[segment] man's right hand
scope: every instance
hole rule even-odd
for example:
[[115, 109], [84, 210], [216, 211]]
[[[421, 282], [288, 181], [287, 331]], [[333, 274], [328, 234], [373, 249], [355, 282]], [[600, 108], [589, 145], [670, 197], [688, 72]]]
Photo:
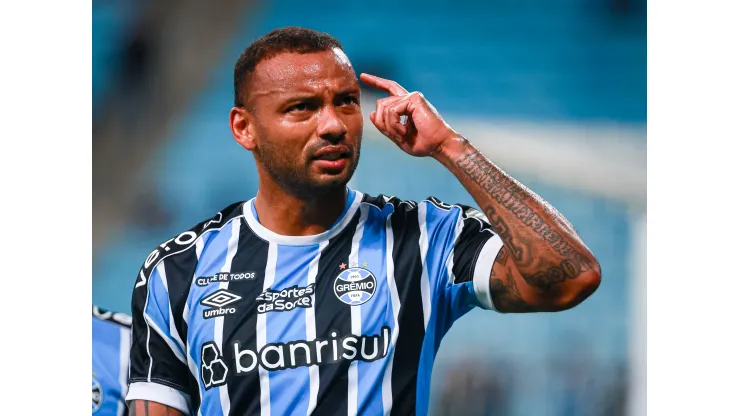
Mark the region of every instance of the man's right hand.
[[[377, 101], [376, 108], [370, 115], [370, 119], [380, 132], [395, 142], [402, 150], [410, 155], [418, 157], [431, 156], [439, 152], [445, 143], [459, 141], [461, 137], [444, 120], [431, 103], [427, 101], [421, 93], [417, 92], [410, 93], [394, 81], [363, 73], [360, 78], [364, 83], [391, 95]], [[406, 122], [402, 122], [402, 116], [407, 116]]]
[[128, 416], [184, 416], [180, 411], [162, 404], [145, 400], [133, 400], [129, 405]]

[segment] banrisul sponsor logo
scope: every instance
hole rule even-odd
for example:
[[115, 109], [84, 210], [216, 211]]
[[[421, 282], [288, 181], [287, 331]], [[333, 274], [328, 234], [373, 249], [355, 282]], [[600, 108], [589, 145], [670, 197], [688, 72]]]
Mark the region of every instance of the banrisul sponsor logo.
[[339, 337], [337, 332], [332, 332], [330, 338], [316, 339], [311, 341], [301, 340], [285, 343], [277, 343], [267, 344], [258, 351], [242, 347], [240, 342], [232, 342], [234, 366], [237, 375], [249, 373], [257, 370], [258, 366], [268, 371], [276, 371], [285, 369], [334, 363], [341, 361], [360, 361], [371, 362], [387, 356], [389, 347], [391, 331], [388, 326], [382, 326], [380, 334], [372, 335], [351, 335]]
[[238, 273], [222, 272], [216, 274], [213, 276], [205, 276], [196, 278], [196, 285], [200, 287], [204, 287], [212, 283], [233, 282], [237, 282], [253, 280], [255, 279], [255, 272], [244, 272]]
[[208, 389], [226, 384], [226, 380], [229, 370], [223, 360], [223, 357], [217, 345], [212, 341], [204, 343], [201, 349], [201, 379], [206, 390]]
[[267, 289], [261, 295], [257, 297], [257, 309], [258, 313], [291, 311], [297, 308], [308, 308], [312, 307], [312, 296], [314, 293], [314, 283], [304, 287], [294, 286], [280, 290]]
[[232, 306], [232, 304], [242, 299], [242, 297], [229, 291], [224, 289], [221, 289], [212, 293], [201, 300], [200, 304], [211, 308], [203, 310], [203, 318], [206, 319], [233, 314], [236, 312], [236, 308]]
[[371, 299], [375, 292], [377, 283], [374, 275], [368, 269], [353, 267], [345, 270], [338, 275], [334, 282], [334, 292], [338, 299], [344, 303], [350, 305], [360, 305]]

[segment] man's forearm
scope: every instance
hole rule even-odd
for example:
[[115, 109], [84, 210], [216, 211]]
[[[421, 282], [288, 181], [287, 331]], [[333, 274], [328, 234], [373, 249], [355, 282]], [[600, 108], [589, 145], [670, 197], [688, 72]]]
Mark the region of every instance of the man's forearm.
[[553, 285], [575, 278], [587, 272], [600, 273], [599, 264], [577, 234], [571, 224], [555, 209], [535, 193], [500, 169], [463, 138], [458, 136], [446, 142], [434, 156], [454, 174], [477, 202], [510, 253], [515, 265], [527, 284], [545, 291], [551, 290]]

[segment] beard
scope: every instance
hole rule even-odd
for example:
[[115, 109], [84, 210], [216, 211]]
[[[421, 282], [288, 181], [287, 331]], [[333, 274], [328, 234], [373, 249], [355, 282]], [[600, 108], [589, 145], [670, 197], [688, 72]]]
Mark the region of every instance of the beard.
[[[265, 170], [284, 191], [303, 199], [310, 199], [325, 195], [338, 190], [343, 190], [353, 175], [359, 161], [361, 147], [351, 148], [352, 154], [348, 161], [348, 168], [341, 173], [330, 175], [326, 174], [321, 177], [311, 172], [310, 165], [312, 160], [293, 159], [283, 151], [276, 142], [262, 140], [259, 151], [259, 161]], [[316, 146], [316, 151], [327, 144], [325, 143], [320, 143]]]

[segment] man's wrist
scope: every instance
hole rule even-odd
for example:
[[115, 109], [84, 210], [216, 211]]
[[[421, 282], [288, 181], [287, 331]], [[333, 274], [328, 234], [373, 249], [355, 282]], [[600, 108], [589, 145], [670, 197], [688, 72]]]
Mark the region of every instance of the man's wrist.
[[430, 155], [441, 163], [447, 166], [454, 164], [454, 161], [458, 159], [466, 153], [469, 142], [465, 137], [453, 131], [448, 138], [442, 141], [435, 152]]

